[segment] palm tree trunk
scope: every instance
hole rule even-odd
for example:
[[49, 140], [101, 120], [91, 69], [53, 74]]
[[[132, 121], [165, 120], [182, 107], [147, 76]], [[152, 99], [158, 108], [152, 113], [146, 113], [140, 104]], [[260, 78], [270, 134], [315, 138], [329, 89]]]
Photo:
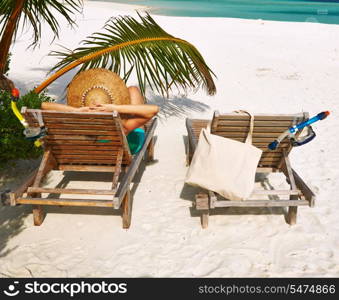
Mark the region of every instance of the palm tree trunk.
[[8, 55], [16, 25], [21, 14], [24, 4], [26, 0], [16, 0], [15, 5], [13, 9], [12, 14], [7, 23], [3, 34], [0, 43], [0, 50], [1, 48], [0, 57], [0, 75], [3, 75], [5, 71], [5, 68]]

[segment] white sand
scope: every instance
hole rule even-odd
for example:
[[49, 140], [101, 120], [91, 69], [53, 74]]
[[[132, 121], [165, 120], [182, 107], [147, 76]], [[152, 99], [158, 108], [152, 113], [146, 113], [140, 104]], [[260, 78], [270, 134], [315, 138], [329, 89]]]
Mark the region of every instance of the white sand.
[[[339, 276], [338, 164], [339, 160], [337, 130], [339, 123], [337, 116], [339, 88], [339, 26], [313, 23], [294, 23], [218, 18], [186, 18], [154, 16], [155, 20], [167, 31], [196, 45], [218, 77], [216, 81], [218, 92], [215, 97], [209, 97], [202, 91], [173, 99], [172, 104], [182, 109], [184, 113], [163, 118], [156, 131], [158, 137], [155, 153], [158, 162], [146, 167], [134, 196], [132, 226], [128, 231], [121, 228], [121, 217], [108, 210], [49, 207], [47, 216], [42, 226], [34, 228], [29, 207], [0, 207], [0, 276], [7, 277], [109, 276], [176, 277], [200, 276], [205, 277], [273, 277]], [[296, 226], [290, 226], [285, 223], [283, 212], [279, 209], [229, 209], [211, 217], [208, 229], [201, 229], [199, 219], [191, 208], [195, 189], [183, 186], [186, 171], [184, 138], [185, 134], [184, 116], [211, 117], [214, 108], [226, 112], [241, 108], [263, 113], [289, 113], [308, 111], [312, 115], [328, 109], [333, 113], [328, 119], [313, 126], [318, 135], [312, 143], [293, 150], [290, 156], [293, 166], [317, 194], [316, 208], [300, 207]], [[42, 46], [35, 51], [26, 50], [28, 33], [23, 34], [14, 47], [10, 76], [23, 93], [42, 82], [56, 59], [47, 57], [48, 51], [57, 49], [57, 42], [72, 49], [86, 36], [100, 29], [111, 15], [136, 13], [129, 7], [108, 3], [87, 2], [83, 17], [79, 17], [77, 31], [64, 27], [60, 39], [50, 46], [48, 33], [44, 34]], [[67, 186], [109, 187], [110, 177], [95, 176], [78, 176]], [[49, 89], [49, 94], [61, 98], [62, 92], [74, 73], [70, 72], [55, 82]], [[52, 172], [45, 185], [56, 186], [62, 179], [62, 172]], [[277, 187], [285, 185], [282, 177], [270, 176], [270, 182]], [[154, 102], [161, 103], [158, 96], [150, 96]], [[84, 178], [92, 181], [84, 184]]]

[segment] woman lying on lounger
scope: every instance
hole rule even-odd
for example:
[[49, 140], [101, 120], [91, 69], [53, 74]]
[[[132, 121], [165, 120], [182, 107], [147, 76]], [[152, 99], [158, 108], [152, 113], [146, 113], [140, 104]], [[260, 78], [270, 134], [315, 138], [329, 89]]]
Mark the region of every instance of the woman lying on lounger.
[[47, 102], [43, 102], [41, 108], [44, 110], [48, 110], [68, 112], [111, 112], [116, 111], [122, 115], [121, 118], [124, 131], [127, 136], [127, 140], [129, 144], [132, 154], [134, 154], [141, 150], [142, 147], [145, 140], [145, 136], [144, 125], [154, 116], [158, 113], [159, 107], [155, 105], [145, 104], [144, 99], [140, 91], [137, 87], [132, 86], [128, 88], [129, 96], [131, 104], [107, 104], [99, 97], [90, 101], [89, 106], [75, 107], [74, 106]]

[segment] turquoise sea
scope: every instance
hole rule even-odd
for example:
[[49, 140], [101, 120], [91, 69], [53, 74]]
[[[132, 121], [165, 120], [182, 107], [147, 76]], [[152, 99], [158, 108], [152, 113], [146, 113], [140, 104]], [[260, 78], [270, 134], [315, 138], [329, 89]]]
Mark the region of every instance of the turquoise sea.
[[94, 1], [100, 1], [126, 3], [132, 4], [145, 5], [151, 7], [152, 13], [156, 14], [174, 16], [207, 17], [227, 17], [251, 19], [258, 19], [282, 21], [313, 22], [335, 24], [339, 24], [339, 0], [318, 1], [308, 0], [196, 0], [192, 1], [180, 0], [145, 0], [130, 1], [114, 0], [91, 0]]

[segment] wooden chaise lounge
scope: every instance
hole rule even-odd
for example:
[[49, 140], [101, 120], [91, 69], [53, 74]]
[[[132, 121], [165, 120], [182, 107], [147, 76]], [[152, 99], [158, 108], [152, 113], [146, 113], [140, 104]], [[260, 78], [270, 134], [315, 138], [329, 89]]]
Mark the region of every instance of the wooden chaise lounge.
[[[214, 192], [204, 190], [196, 194], [195, 205], [201, 216], [201, 222], [204, 229], [208, 226], [208, 218], [210, 210], [220, 207], [288, 207], [288, 212], [286, 220], [291, 225], [296, 223], [297, 207], [303, 205], [314, 206], [315, 196], [311, 190], [291, 166], [288, 156], [292, 148], [291, 144], [286, 138], [275, 151], [268, 150], [268, 144], [274, 140], [283, 132], [288, 128], [308, 118], [308, 113], [303, 113], [299, 114], [283, 115], [259, 114], [254, 116], [254, 123], [253, 144], [264, 151], [258, 164], [257, 173], [282, 172], [286, 177], [286, 179], [289, 184], [289, 189], [283, 190], [254, 190], [250, 198], [242, 201], [231, 201], [216, 195]], [[220, 114], [217, 110], [214, 114], [211, 126], [211, 133], [221, 136], [244, 142], [249, 129], [250, 117], [244, 113], [238, 113]], [[186, 124], [188, 136], [187, 162], [190, 163], [196, 147], [201, 129], [207, 127], [208, 120], [194, 119], [186, 119]], [[283, 195], [289, 199], [281, 199]], [[271, 199], [262, 199], [268, 197]]]
[[[152, 119], [147, 125], [145, 142], [140, 152], [134, 155], [131, 154], [118, 113], [77, 113], [49, 111], [22, 108], [22, 113], [30, 126], [37, 127], [45, 126], [48, 134], [43, 137], [44, 145], [44, 154], [39, 167], [27, 180], [24, 184], [15, 191], [10, 193], [11, 205], [22, 204], [33, 204], [33, 216], [35, 225], [40, 225], [44, 220], [43, 205], [70, 206], [109, 207], [116, 210], [122, 208], [122, 218], [123, 228], [129, 228], [131, 220], [131, 201], [130, 184], [139, 167], [143, 157], [147, 156], [147, 160], [153, 160], [154, 132], [157, 122], [156, 118]], [[45, 188], [41, 186], [45, 175], [52, 170], [76, 171], [89, 172], [112, 172], [112, 178], [111, 189], [71, 189]], [[95, 195], [94, 199], [82, 199], [78, 195], [74, 198], [42, 197], [42, 193], [53, 194]], [[110, 200], [100, 199], [104, 195], [109, 196]], [[119, 174], [122, 173], [122, 178], [119, 183]]]

